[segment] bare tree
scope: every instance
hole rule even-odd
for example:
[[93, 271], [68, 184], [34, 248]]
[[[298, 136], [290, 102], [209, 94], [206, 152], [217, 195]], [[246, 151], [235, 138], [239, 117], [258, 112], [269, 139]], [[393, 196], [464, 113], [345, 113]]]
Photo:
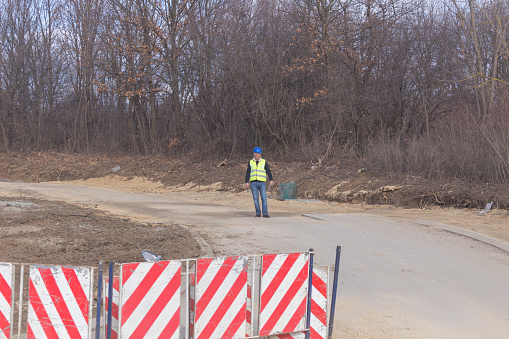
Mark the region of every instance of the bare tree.
[[3, 3], [3, 41], [2, 48], [3, 52], [2, 71], [3, 75], [2, 77], [4, 88], [2, 114], [3, 149], [7, 150], [13, 146], [20, 147], [24, 147], [30, 143], [30, 136], [26, 129], [26, 120], [30, 118], [28, 114], [30, 101], [30, 76], [28, 67], [30, 62], [31, 46], [33, 42], [32, 29], [33, 15], [31, 9], [32, 4], [30, 0], [9, 0]]
[[97, 37], [102, 18], [104, 5], [103, 0], [70, 0], [62, 11], [66, 14], [64, 21], [64, 31], [66, 36], [65, 49], [68, 54], [67, 71], [73, 87], [72, 97], [76, 105], [74, 120], [72, 128], [72, 141], [70, 145], [72, 152], [80, 149], [91, 150], [93, 128], [97, 118], [96, 85], [96, 73], [95, 69], [97, 53]]
[[5, 69], [4, 67], [5, 57], [5, 52], [7, 40], [7, 24], [6, 26], [7, 19], [5, 16], [5, 12], [6, 8], [4, 6], [0, 6], [0, 130], [2, 134], [1, 143], [1, 147], [4, 151], [8, 149], [9, 142], [8, 131], [7, 110], [8, 110], [7, 106], [9, 106], [7, 92], [5, 91], [4, 76]]
[[508, 57], [507, 43], [508, 21], [503, 19], [508, 15], [508, 8], [504, 3], [497, 1], [490, 1], [481, 3], [474, 0], [468, 0], [467, 6], [463, 6], [458, 0], [452, 0], [465, 36], [465, 58], [467, 62], [466, 66], [468, 71], [465, 75], [464, 82], [474, 90], [479, 117], [482, 121], [486, 121], [487, 117], [492, 114], [495, 91], [495, 84], [499, 77], [499, 67], [502, 56]]
[[[34, 3], [34, 8], [35, 18], [34, 23], [33, 44], [30, 56], [31, 61], [28, 66], [32, 84], [31, 89], [33, 104], [31, 105], [35, 119], [35, 125], [33, 128], [36, 135], [34, 143], [36, 148], [40, 149], [54, 144], [57, 140], [48, 140], [49, 135], [56, 137], [55, 125], [51, 118], [56, 109], [56, 105], [57, 99], [62, 90], [61, 84], [62, 70], [61, 50], [56, 31], [59, 24], [55, 18], [55, 15], [60, 9], [61, 4], [56, 1], [49, 0]], [[47, 133], [51, 131], [55, 133]]]
[[156, 7], [157, 14], [160, 19], [158, 34], [158, 45], [159, 43], [163, 70], [162, 77], [167, 88], [167, 97], [169, 112], [165, 112], [171, 116], [171, 134], [180, 142], [184, 141], [189, 122], [190, 116], [186, 108], [190, 96], [189, 89], [185, 82], [185, 73], [188, 68], [186, 61], [188, 55], [187, 51], [190, 47], [189, 25], [198, 1], [196, 0], [166, 0]]

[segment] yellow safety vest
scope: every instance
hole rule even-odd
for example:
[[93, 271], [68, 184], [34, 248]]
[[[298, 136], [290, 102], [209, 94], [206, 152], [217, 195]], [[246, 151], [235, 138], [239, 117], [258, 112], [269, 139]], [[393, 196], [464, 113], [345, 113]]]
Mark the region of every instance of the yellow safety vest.
[[254, 181], [256, 180], [265, 182], [266, 180], [265, 161], [265, 160], [260, 158], [260, 159], [257, 164], [255, 160], [252, 159], [250, 162], [250, 166], [251, 170], [250, 175], [250, 181]]

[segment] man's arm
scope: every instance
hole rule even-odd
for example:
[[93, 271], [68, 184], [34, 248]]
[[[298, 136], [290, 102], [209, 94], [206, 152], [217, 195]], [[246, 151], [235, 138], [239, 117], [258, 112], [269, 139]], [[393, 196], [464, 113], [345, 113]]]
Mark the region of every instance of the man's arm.
[[273, 178], [270, 168], [267, 161], [266, 163], [265, 161], [265, 170], [267, 174], [270, 184], [271, 185], [273, 185]]
[[250, 163], [249, 163], [246, 171], [245, 180], [245, 187], [248, 188], [250, 187], [250, 171], [251, 173]]

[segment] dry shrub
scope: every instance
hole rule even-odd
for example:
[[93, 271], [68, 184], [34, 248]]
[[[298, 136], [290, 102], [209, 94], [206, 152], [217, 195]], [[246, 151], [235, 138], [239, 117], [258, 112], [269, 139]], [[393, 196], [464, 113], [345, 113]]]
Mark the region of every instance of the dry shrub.
[[380, 138], [372, 140], [366, 155], [366, 167], [386, 173], [397, 172], [420, 174], [430, 178], [458, 178], [472, 182], [499, 183], [506, 182], [509, 177], [509, 116], [509, 110], [500, 110], [494, 113], [483, 122], [470, 112], [465, 110], [440, 121], [429, 134], [412, 139], [396, 139]]

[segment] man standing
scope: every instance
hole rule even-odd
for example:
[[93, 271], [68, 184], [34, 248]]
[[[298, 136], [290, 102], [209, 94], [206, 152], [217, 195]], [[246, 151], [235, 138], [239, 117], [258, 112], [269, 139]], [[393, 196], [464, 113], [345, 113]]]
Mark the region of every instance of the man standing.
[[[261, 148], [257, 147], [254, 150], [254, 156], [248, 165], [245, 178], [245, 184], [246, 188], [251, 188], [251, 190], [253, 197], [256, 213], [255, 217], [261, 217], [261, 213], [263, 213], [263, 217], [270, 218], [267, 205], [266, 182], [268, 176], [269, 182], [269, 187], [273, 185], [273, 178], [268, 164], [265, 160], [261, 158]], [[259, 199], [259, 195], [261, 196], [262, 204], [262, 208], [260, 211]]]

